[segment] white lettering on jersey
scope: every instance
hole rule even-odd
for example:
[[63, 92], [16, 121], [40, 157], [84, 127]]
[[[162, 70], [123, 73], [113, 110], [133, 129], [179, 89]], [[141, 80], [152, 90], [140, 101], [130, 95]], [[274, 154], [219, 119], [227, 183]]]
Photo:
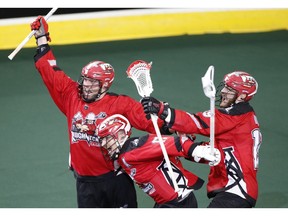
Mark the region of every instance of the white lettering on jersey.
[[[154, 137], [154, 138], [151, 143], [153, 144], [157, 144], [155, 143], [159, 144], [160, 142], [159, 138], [158, 137]], [[167, 137], [162, 137], [163, 143], [165, 143], [167, 139]]]
[[99, 140], [97, 136], [93, 135], [89, 135], [85, 133], [77, 132], [75, 132], [71, 131], [72, 139], [72, 144], [76, 143], [77, 142], [80, 140], [82, 140], [86, 141], [89, 146], [95, 146], [100, 147]]
[[258, 129], [255, 129], [251, 132], [253, 140], [253, 156], [254, 164], [254, 168], [256, 171], [259, 167], [259, 153], [260, 147], [262, 143], [262, 135], [260, 131], [260, 129], [256, 128]]
[[257, 117], [254, 115], [254, 120], [255, 124], [259, 125]]

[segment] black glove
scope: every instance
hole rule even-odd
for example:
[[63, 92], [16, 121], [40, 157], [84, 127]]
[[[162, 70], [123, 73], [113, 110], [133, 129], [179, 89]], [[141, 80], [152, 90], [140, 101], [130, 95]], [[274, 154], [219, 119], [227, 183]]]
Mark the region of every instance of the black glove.
[[142, 98], [140, 102], [141, 102], [143, 108], [147, 119], [150, 119], [150, 114], [156, 114], [160, 119], [165, 120], [165, 119], [168, 115], [169, 104], [168, 103], [164, 103], [152, 97], [145, 97], [143, 98]]

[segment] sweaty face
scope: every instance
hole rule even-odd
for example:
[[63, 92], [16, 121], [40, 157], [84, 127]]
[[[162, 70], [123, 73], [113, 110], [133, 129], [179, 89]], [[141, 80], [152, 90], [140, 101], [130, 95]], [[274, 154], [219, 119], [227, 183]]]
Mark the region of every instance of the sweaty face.
[[225, 85], [221, 91], [221, 98], [222, 96], [221, 100], [220, 105], [221, 108], [225, 108], [230, 107], [234, 102], [235, 104], [236, 97], [237, 99], [237, 92], [233, 89]]
[[89, 78], [84, 78], [83, 81], [83, 98], [87, 100], [92, 100], [90, 99], [96, 98], [96, 96], [98, 93], [100, 89], [100, 82], [98, 80], [94, 80]]

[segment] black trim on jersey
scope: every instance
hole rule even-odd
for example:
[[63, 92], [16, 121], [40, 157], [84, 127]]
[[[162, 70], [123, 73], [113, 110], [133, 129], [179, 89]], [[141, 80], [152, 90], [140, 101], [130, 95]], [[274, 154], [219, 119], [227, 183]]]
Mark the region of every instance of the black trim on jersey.
[[210, 128], [209, 127], [198, 115], [194, 114], [193, 114], [195, 117], [199, 122], [204, 129]]
[[169, 135], [174, 134], [170, 132], [168, 125], [165, 121], [164, 123], [160, 129], [160, 133], [163, 135]]
[[197, 190], [201, 188], [202, 188], [203, 185], [205, 181], [199, 177], [198, 178], [195, 184], [192, 184], [194, 185], [188, 188], [194, 188], [192, 189]]
[[51, 49], [50, 48], [49, 44], [44, 44], [39, 46], [38, 46], [36, 50], [36, 54], [34, 56], [34, 62], [36, 62], [47, 53], [49, 53], [47, 52]]
[[191, 145], [188, 151], [188, 159], [189, 159], [194, 161], [194, 157], [193, 159], [192, 154], [195, 149], [198, 145], [202, 145], [202, 142], [196, 142], [192, 145]]
[[248, 103], [250, 102], [242, 102], [235, 104], [228, 108], [222, 108], [218, 109], [221, 113], [225, 114], [232, 115], [232, 116], [245, 114], [249, 112], [253, 112], [254, 110], [250, 104]]
[[112, 96], [119, 96], [119, 94], [112, 92], [108, 92], [105, 94]]
[[[147, 135], [139, 137], [136, 137], [130, 138], [125, 142], [120, 151], [120, 154], [127, 152], [128, 152], [139, 147], [140, 147], [146, 143], [149, 137], [148, 133]], [[133, 141], [137, 140], [138, 139], [137, 143]]]
[[53, 66], [53, 68], [55, 72], [58, 71], [62, 71], [62, 69], [57, 66]]
[[175, 109], [171, 108], [170, 109], [171, 113], [171, 117], [169, 123], [167, 125], [168, 128], [171, 128], [173, 125], [175, 121]]
[[[242, 194], [249, 203], [253, 206], [255, 206], [256, 202], [257, 201], [247, 194], [240, 184], [241, 180], [244, 180], [244, 177], [242, 172], [241, 169], [237, 163], [236, 166], [232, 164], [235, 162], [231, 161], [229, 161], [226, 163], [226, 167], [227, 175], [234, 179], [234, 183], [230, 185], [225, 187], [218, 190], [212, 191], [209, 193], [208, 194], [208, 198], [210, 198], [216, 196], [216, 194], [223, 191], [227, 191], [232, 188], [234, 187], [238, 187]], [[236, 195], [238, 196], [237, 193]]]
[[180, 141], [180, 137], [178, 136], [174, 136], [174, 141], [176, 148], [178, 152], [182, 151], [182, 149], [183, 149]]

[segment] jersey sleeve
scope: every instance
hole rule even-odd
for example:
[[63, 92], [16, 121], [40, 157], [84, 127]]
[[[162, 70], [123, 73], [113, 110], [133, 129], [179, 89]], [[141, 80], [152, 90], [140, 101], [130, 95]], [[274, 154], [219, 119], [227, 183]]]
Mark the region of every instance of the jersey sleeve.
[[[129, 152], [129, 160], [140, 162], [146, 162], [158, 160], [162, 160], [163, 158], [163, 154], [162, 149], [160, 145], [160, 142], [157, 136], [153, 134], [150, 134], [148, 138], [149, 139], [140, 139], [139, 142], [140, 147], [137, 148], [132, 151]], [[178, 156], [181, 157], [185, 157], [185, 153], [182, 148], [181, 144], [177, 138], [173, 136], [162, 136], [163, 142], [165, 146], [166, 151], [169, 156], [170, 157], [174, 157]], [[141, 143], [144, 141], [146, 143]]]
[[[208, 111], [200, 112], [193, 114], [180, 110], [175, 110], [173, 121], [171, 124], [171, 129], [184, 133], [189, 134], [200, 134], [205, 136], [209, 136], [210, 134], [210, 112]], [[215, 134], [220, 134], [230, 130], [236, 126], [239, 122], [239, 118], [237, 117], [226, 114], [221, 113], [218, 109], [215, 109]]]
[[34, 56], [35, 66], [41, 76], [43, 81], [47, 88], [53, 100], [60, 110], [66, 115], [65, 103], [66, 99], [66, 95], [68, 95], [71, 89], [75, 89], [76, 82], [71, 79], [57, 66], [55, 58], [48, 44], [37, 47], [37, 54]]
[[[139, 130], [146, 131], [146, 132], [155, 134], [156, 133], [152, 121], [147, 119], [142, 106], [141, 103], [128, 96], [122, 95], [121, 96], [120, 100], [122, 100], [121, 104], [123, 105], [121, 113], [127, 118], [133, 127]], [[164, 122], [162, 120], [158, 119], [158, 126], [160, 130], [164, 126]]]

